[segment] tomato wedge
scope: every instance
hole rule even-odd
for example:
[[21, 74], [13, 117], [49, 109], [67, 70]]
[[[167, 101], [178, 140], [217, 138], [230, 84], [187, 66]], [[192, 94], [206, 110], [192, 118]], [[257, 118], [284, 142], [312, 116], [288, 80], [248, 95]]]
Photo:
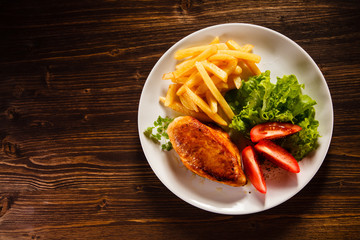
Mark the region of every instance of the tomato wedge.
[[296, 173], [300, 172], [300, 168], [298, 163], [294, 157], [288, 152], [283, 148], [277, 145], [271, 141], [269, 140], [262, 140], [254, 146], [255, 150], [261, 154], [267, 159], [271, 161], [278, 166], [286, 170], [291, 172]]
[[300, 126], [293, 124], [289, 123], [273, 122], [269, 122], [265, 123], [259, 124], [253, 127], [250, 132], [250, 137], [253, 142], [259, 142], [260, 140], [267, 139], [272, 139], [281, 138], [295, 133], [300, 131], [302, 129]]
[[264, 193], [267, 191], [265, 182], [262, 171], [259, 166], [258, 161], [258, 159], [253, 147], [249, 146], [242, 151], [242, 159], [246, 176], [247, 176], [252, 184], [259, 192]]

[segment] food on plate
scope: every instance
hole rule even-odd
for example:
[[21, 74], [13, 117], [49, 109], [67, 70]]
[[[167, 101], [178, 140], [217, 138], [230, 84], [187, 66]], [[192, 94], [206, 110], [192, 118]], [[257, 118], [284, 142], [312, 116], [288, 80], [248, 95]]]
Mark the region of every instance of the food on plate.
[[191, 116], [182, 116], [174, 119], [169, 125], [167, 131], [170, 140], [174, 149], [178, 154], [182, 162], [188, 169], [202, 177], [225, 184], [236, 187], [245, 185], [247, 181], [242, 169], [240, 154], [238, 148], [232, 143], [228, 134], [220, 128], [207, 126]]
[[170, 151], [172, 148], [171, 142], [169, 141], [169, 137], [167, 133], [167, 129], [169, 124], [173, 121], [173, 118], [165, 117], [158, 116], [157, 120], [153, 123], [154, 126], [149, 127], [144, 131], [144, 135], [150, 139], [155, 143], [160, 144], [162, 150]]
[[260, 140], [267, 139], [273, 139], [282, 138], [300, 131], [302, 129], [300, 126], [293, 124], [289, 123], [277, 122], [264, 122], [266, 123], [259, 124], [253, 127], [250, 131], [250, 139], [254, 142], [259, 142]]
[[259, 163], [258, 159], [257, 154], [252, 146], [248, 146], [242, 150], [242, 160], [244, 168], [244, 171], [247, 177], [255, 188], [260, 192], [265, 194], [267, 190], [265, 180], [261, 169]]
[[[247, 44], [241, 46], [233, 40], [229, 40], [222, 44], [217, 36], [210, 44], [181, 49], [175, 52], [175, 59], [180, 61], [172, 72], [165, 73], [162, 79], [171, 81], [165, 96], [160, 96], [160, 102], [165, 106], [185, 115], [174, 119], [159, 117], [154, 123], [154, 127], [150, 127], [143, 133], [155, 142], [160, 143], [164, 151], [174, 149], [185, 166], [194, 173], [208, 179], [232, 186], [244, 186], [248, 179], [259, 192], [266, 193], [267, 189], [265, 181], [258, 158], [260, 155], [281, 168], [294, 173], [300, 173], [300, 168], [298, 162], [317, 147], [318, 129], [319, 122], [315, 119], [315, 107], [316, 101], [302, 93], [303, 84], [299, 84], [297, 78], [293, 75], [278, 77], [276, 83], [270, 82], [270, 71], [261, 72], [256, 64], [260, 62], [261, 56], [252, 53], [253, 45]], [[229, 134], [224, 130], [237, 132], [250, 139], [246, 144], [240, 155], [239, 149], [231, 140]], [[218, 124], [213, 126], [207, 125], [202, 122], [209, 122]]]
[[269, 140], [262, 140], [254, 146], [255, 150], [264, 156], [264, 157], [272, 162], [278, 166], [286, 170], [294, 173], [298, 173], [300, 172], [300, 168], [298, 163], [296, 159], [288, 152], [283, 148], [279, 146], [273, 142]]
[[301, 131], [301, 127], [290, 123], [270, 122], [259, 124], [252, 128], [250, 132], [250, 137], [253, 142], [258, 142], [253, 149], [251, 145], [244, 148], [242, 152], [242, 160], [246, 176], [248, 177], [250, 181], [257, 190], [262, 193], [266, 193], [266, 186], [262, 171], [259, 165], [257, 154], [257, 152], [281, 168], [294, 173], [300, 173], [300, 168], [298, 162], [292, 155], [283, 148], [271, 141], [280, 139], [295, 133]]
[[175, 59], [182, 61], [176, 65], [175, 70], [164, 74], [163, 79], [172, 81], [168, 88], [166, 96], [160, 96], [160, 101], [167, 107], [184, 114], [203, 120], [209, 120], [214, 122], [221, 126], [227, 126], [234, 117], [234, 113], [224, 98], [224, 94], [231, 89], [237, 89], [241, 87], [241, 79], [246, 79], [250, 76], [262, 73], [256, 65], [261, 59], [261, 57], [251, 52], [254, 46], [250, 44], [241, 46], [233, 40], [229, 40], [224, 43], [220, 43], [219, 38], [215, 38], [210, 44], [187, 48], [176, 51], [175, 55]]
[[266, 122], [287, 122], [298, 125], [303, 129], [300, 132], [279, 140], [278, 144], [289, 151], [298, 161], [305, 157], [309, 153], [317, 147], [317, 141], [319, 134], [317, 129], [319, 124], [315, 117], [315, 107], [316, 101], [307, 95], [302, 94], [303, 84], [299, 84], [297, 78], [293, 75], [285, 76], [278, 78], [276, 84], [270, 82], [270, 71], [266, 71], [258, 76], [252, 76], [246, 81], [242, 81], [242, 88], [231, 90], [226, 93], [225, 98], [233, 111], [235, 115], [229, 127], [244, 134], [248, 137], [251, 129], [257, 125]]

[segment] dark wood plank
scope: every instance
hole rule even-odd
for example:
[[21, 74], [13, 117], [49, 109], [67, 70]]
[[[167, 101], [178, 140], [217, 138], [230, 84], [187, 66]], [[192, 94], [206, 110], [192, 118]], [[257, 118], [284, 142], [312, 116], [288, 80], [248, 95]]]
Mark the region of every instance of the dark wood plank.
[[[0, 1], [0, 28], [2, 35], [0, 39], [0, 138], [1, 142], [0, 163], [0, 239], [228, 239], [232, 238], [255, 239], [264, 236], [269, 239], [357, 239], [360, 234], [360, 124], [358, 119], [360, 110], [360, 39], [359, 16], [360, 4], [356, 1], [231, 1], [200, 0], [158, 1], [88, 1], [19, 1]], [[151, 69], [163, 53], [176, 42], [185, 36], [204, 27], [228, 22], [241, 22], [257, 24], [273, 29], [291, 38], [307, 51], [319, 66], [327, 81], [333, 100], [335, 122], [332, 143], [324, 163], [312, 181], [302, 191], [285, 203], [272, 209], [254, 215], [234, 216], [215, 214], [195, 208], [176, 197], [159, 181], [147, 163], [139, 142], [137, 127], [137, 109], [142, 88]]]

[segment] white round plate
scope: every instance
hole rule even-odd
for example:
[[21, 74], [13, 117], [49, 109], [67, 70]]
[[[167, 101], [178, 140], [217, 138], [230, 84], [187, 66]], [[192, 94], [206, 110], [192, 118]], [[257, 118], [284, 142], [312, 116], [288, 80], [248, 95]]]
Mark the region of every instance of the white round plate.
[[[212, 26], [198, 31], [187, 36], [175, 44], [161, 57], [152, 70], [147, 79], [140, 98], [138, 113], [138, 130], [142, 147], [149, 164], [162, 183], [177, 196], [192, 205], [211, 212], [236, 215], [255, 213], [274, 207], [286, 201], [300, 191], [313, 177], [320, 167], [327, 153], [330, 144], [333, 128], [333, 110], [331, 96], [326, 82], [320, 70], [310, 56], [296, 43], [280, 33], [264, 27], [249, 24], [233, 23]], [[296, 74], [299, 82], [306, 84], [303, 92], [317, 101], [316, 110], [316, 118], [319, 122], [319, 147], [299, 163], [301, 171], [297, 175], [278, 168], [272, 168], [270, 172], [265, 172], [267, 188], [267, 194], [261, 194], [249, 183], [243, 187], [232, 187], [205, 179], [194, 174], [184, 167], [174, 150], [167, 152], [160, 151], [160, 147], [145, 137], [143, 133], [146, 128], [152, 125], [159, 115], [163, 117], [168, 116], [173, 117], [179, 115], [164, 107], [159, 101], [159, 96], [165, 96], [170, 80], [162, 80], [162, 74], [173, 71], [177, 62], [174, 58], [174, 53], [180, 49], [209, 43], [217, 35], [223, 43], [231, 38], [242, 45], [248, 43], [254, 45], [253, 52], [261, 56], [261, 61], [258, 65], [261, 71], [271, 70], [271, 81], [284, 75]]]

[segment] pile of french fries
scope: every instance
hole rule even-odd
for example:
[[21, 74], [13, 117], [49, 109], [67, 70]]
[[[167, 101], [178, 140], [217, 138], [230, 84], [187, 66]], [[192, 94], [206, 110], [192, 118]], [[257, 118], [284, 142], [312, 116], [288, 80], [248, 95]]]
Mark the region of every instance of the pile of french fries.
[[229, 40], [222, 44], [217, 36], [210, 44], [178, 50], [175, 54], [175, 59], [180, 61], [176, 66], [175, 71], [163, 74], [163, 80], [172, 80], [165, 97], [160, 97], [160, 101], [167, 107], [186, 115], [192, 116], [200, 120], [207, 121], [213, 121], [220, 125], [227, 126], [234, 116], [233, 111], [227, 103], [223, 95], [228, 91], [235, 88], [239, 89], [241, 86], [241, 80], [246, 79], [252, 75], [259, 75], [261, 72], [257, 66], [261, 59], [259, 55], [252, 53], [253, 45], [249, 44], [241, 46], [233, 40]]

